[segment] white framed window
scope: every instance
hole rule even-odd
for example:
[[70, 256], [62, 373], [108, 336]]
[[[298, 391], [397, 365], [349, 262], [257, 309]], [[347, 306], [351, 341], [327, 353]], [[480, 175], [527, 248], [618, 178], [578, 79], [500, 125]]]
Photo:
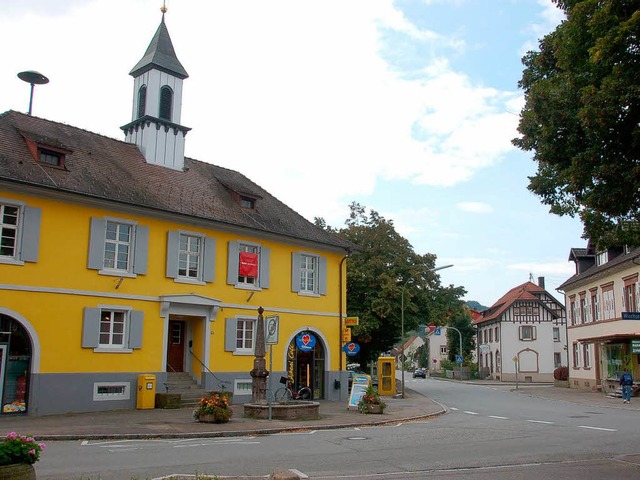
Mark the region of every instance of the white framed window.
[[599, 297], [596, 290], [593, 291], [591, 291], [591, 319], [595, 322], [600, 320], [600, 316]]
[[237, 317], [235, 318], [227, 318], [225, 326], [225, 351], [230, 351], [237, 355], [253, 355], [255, 345], [256, 323], [255, 318], [243, 317]]
[[582, 294], [581, 293], [580, 300], [580, 318], [579, 322], [583, 323], [587, 323], [588, 321], [588, 312], [586, 300], [586, 296]]
[[270, 279], [269, 274], [270, 250], [269, 248], [255, 243], [230, 241], [228, 244], [228, 259], [227, 284], [234, 285], [238, 288], [255, 289], [269, 288]]
[[623, 289], [624, 299], [624, 305], [627, 312], [637, 312], [636, 293], [636, 283], [631, 281], [625, 281], [624, 290]]
[[583, 343], [582, 348], [583, 368], [587, 369], [591, 368], [589, 344], [584, 344]]
[[523, 325], [519, 327], [520, 335], [520, 340], [523, 341], [532, 341], [536, 339], [536, 327], [531, 325]]
[[252, 395], [252, 380], [236, 379], [234, 383], [234, 396], [243, 395]]
[[0, 198], [0, 263], [22, 265], [26, 262], [38, 262], [41, 216], [41, 209], [27, 206], [22, 202]]
[[88, 261], [88, 268], [98, 270], [100, 274], [134, 277], [138, 274], [147, 274], [148, 241], [149, 229], [145, 226], [138, 225], [134, 222], [115, 218], [102, 218], [92, 217], [91, 222]]
[[136, 349], [142, 348], [142, 338], [144, 313], [125, 306], [115, 306], [106, 305], [95, 308], [85, 306], [83, 318], [82, 348], [93, 348], [95, 352], [129, 353]]
[[498, 342], [499, 342], [499, 328], [497, 325], [495, 328], [495, 341]]
[[292, 252], [292, 271], [291, 275], [292, 281], [292, 291], [302, 295], [326, 295], [327, 291], [327, 263], [326, 258], [315, 254], [300, 252]]
[[178, 276], [193, 279], [199, 279], [201, 276], [201, 268], [202, 238], [198, 236], [182, 234], [180, 234], [179, 245]]
[[166, 276], [178, 282], [202, 284], [206, 282], [213, 282], [215, 278], [215, 268], [216, 244], [215, 239], [199, 233], [183, 231], [169, 231], [167, 246], [167, 265]]
[[580, 364], [579, 351], [579, 344], [577, 343], [573, 343], [572, 347], [573, 361], [573, 367], [575, 368], [579, 368]]
[[560, 342], [560, 328], [558, 327], [553, 327], [553, 340], [556, 342]]
[[570, 322], [571, 326], [576, 325], [576, 319], [577, 313], [576, 308], [576, 304], [575, 300], [572, 299], [570, 302], [569, 314], [570, 316]]
[[606, 287], [603, 287], [603, 291], [602, 295], [603, 299], [603, 309], [604, 313], [603, 318], [605, 320], [615, 318], [615, 300], [613, 288], [613, 284]]
[[93, 401], [130, 400], [130, 383], [126, 382], [95, 382], [93, 387]]
[[608, 262], [608, 251], [605, 251], [597, 253], [596, 258], [596, 265], [599, 266], [604, 264]]
[[562, 366], [561, 355], [561, 353], [559, 352], [554, 352], [554, 368], [558, 368], [558, 367]]

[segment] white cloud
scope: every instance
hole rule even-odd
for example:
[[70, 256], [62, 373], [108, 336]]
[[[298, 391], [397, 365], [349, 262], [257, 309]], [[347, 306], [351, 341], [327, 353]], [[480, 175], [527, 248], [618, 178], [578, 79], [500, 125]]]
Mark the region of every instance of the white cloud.
[[532, 274], [536, 278], [539, 276], [561, 276], [568, 278], [575, 273], [575, 266], [570, 262], [564, 261], [550, 262], [525, 262], [510, 264], [505, 267], [510, 270], [527, 272]]
[[476, 213], [481, 213], [485, 214], [493, 212], [493, 207], [487, 203], [479, 202], [460, 202], [455, 206], [460, 210], [467, 212]]

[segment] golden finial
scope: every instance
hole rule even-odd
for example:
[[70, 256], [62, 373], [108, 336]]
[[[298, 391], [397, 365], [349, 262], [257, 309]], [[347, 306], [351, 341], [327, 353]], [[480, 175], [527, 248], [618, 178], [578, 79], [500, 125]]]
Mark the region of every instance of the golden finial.
[[160, 10], [163, 14], [163, 15], [167, 12], [166, 1], [167, 0], [163, 0], [163, 5]]

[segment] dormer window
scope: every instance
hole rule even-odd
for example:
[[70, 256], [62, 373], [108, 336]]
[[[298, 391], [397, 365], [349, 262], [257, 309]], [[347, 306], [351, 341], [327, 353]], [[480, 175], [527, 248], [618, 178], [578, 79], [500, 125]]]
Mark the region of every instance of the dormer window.
[[255, 199], [254, 199], [250, 197], [241, 195], [240, 198], [240, 206], [244, 208], [253, 209], [255, 208]]
[[608, 262], [608, 251], [602, 251], [604, 252], [599, 252], [596, 256], [596, 265], [599, 266], [604, 264]]
[[146, 111], [146, 99], [147, 89], [146, 85], [142, 85], [139, 90], [138, 95], [138, 118], [139, 118], [145, 115]]
[[173, 92], [170, 87], [165, 85], [161, 89], [160, 93], [159, 118], [164, 120], [171, 121], [172, 117], [172, 108]]
[[55, 151], [49, 149], [38, 147], [38, 163], [46, 165], [60, 168], [64, 168], [64, 162], [65, 154], [61, 152]]

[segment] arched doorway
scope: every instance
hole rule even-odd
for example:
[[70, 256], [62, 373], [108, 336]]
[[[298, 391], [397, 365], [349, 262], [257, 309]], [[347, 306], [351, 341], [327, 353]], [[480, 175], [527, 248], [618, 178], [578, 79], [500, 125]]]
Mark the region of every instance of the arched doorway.
[[314, 399], [325, 398], [324, 384], [325, 360], [325, 349], [319, 337], [312, 332], [304, 331], [296, 335], [290, 343], [287, 350], [286, 369], [288, 379], [290, 383], [296, 391], [307, 385], [312, 390]]
[[3, 414], [18, 413], [26, 412], [28, 403], [28, 389], [31, 367], [32, 346], [30, 338], [27, 332], [19, 322], [10, 316], [0, 314], [0, 397]]

